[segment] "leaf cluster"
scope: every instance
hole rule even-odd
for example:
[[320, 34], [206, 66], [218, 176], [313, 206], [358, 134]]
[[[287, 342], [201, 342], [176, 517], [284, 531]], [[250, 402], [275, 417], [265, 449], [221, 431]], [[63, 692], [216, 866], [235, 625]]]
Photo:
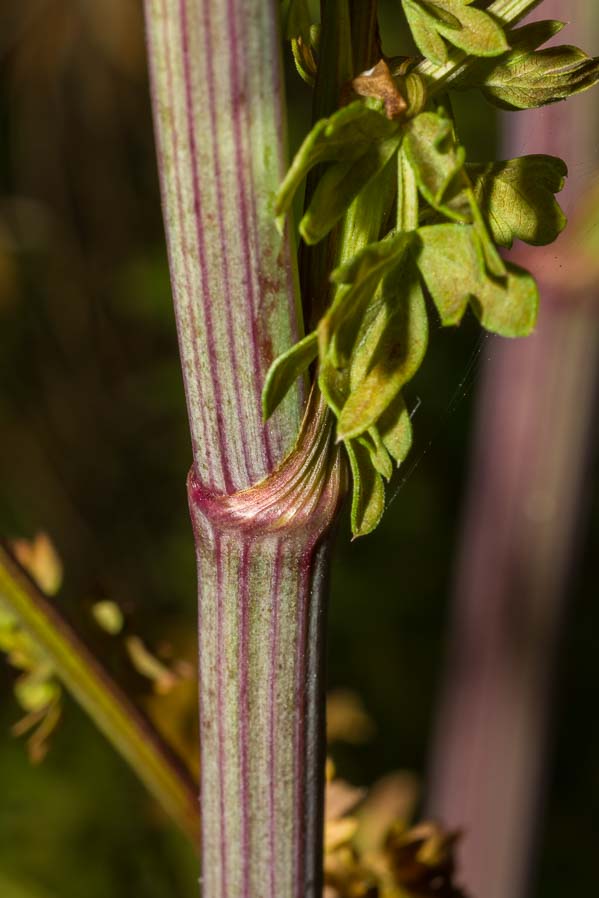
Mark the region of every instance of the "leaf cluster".
[[[449, 96], [440, 97], [433, 81], [425, 81], [414, 72], [414, 61], [404, 59], [398, 67], [383, 60], [371, 71], [358, 76], [343, 96], [358, 97], [315, 125], [298, 152], [278, 193], [276, 210], [282, 224], [297, 190], [310, 171], [318, 176], [299, 225], [300, 235], [308, 246], [329, 239], [336, 261], [330, 269], [329, 305], [313, 331], [272, 364], [262, 397], [265, 417], [272, 413], [295, 379], [315, 364], [319, 387], [337, 421], [337, 436], [347, 450], [353, 477], [352, 530], [357, 537], [374, 529], [384, 511], [384, 482], [405, 459], [411, 444], [411, 422], [402, 391], [421, 365], [427, 349], [429, 301], [443, 326], [458, 325], [469, 307], [485, 329], [506, 337], [526, 336], [535, 326], [539, 291], [530, 273], [502, 259], [498, 247], [511, 247], [514, 239], [541, 246], [554, 241], [567, 222], [554, 196], [563, 188], [567, 170], [560, 158], [538, 155], [485, 163], [468, 163], [453, 121]], [[561, 100], [599, 81], [599, 63], [574, 47], [538, 48], [561, 30], [561, 23], [546, 21], [511, 29], [469, 0], [401, 0], [416, 45], [431, 62], [442, 67], [454, 47], [468, 55], [453, 88], [481, 90], [490, 101], [510, 109], [530, 108]]]

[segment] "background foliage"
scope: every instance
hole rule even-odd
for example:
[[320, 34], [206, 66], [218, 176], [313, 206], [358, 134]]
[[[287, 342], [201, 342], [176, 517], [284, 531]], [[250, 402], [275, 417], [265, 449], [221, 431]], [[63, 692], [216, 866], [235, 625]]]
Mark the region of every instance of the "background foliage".
[[[136, 0], [23, 0], [0, 11], [0, 533], [16, 537], [46, 530], [59, 548], [66, 572], [60, 603], [120, 677], [149, 709], [159, 704], [163, 721], [193, 745], [193, 699], [184, 681], [165, 699], [157, 699], [125, 660], [120, 644], [95, 628], [90, 611], [94, 601], [109, 597], [124, 607], [130, 627], [166, 656], [194, 660], [194, 562], [183, 481], [190, 455], [157, 189], [140, 9]], [[438, 686], [452, 578], [452, 558], [458, 535], [478, 367], [494, 346], [469, 315], [457, 334], [432, 328], [428, 362], [407, 390], [410, 408], [418, 407], [415, 449], [395, 484], [399, 491], [375, 537], [349, 545], [347, 521], [342, 524], [333, 579], [329, 661], [329, 685], [352, 688], [362, 697], [376, 728], [368, 744], [334, 748], [338, 771], [353, 782], [367, 784], [391, 769], [406, 768], [423, 775]], [[21, 714], [12, 696], [12, 672], [0, 665], [0, 893], [7, 898], [44, 898], [188, 896], [196, 894], [196, 860], [108, 745], [70, 701], [44, 764], [32, 770], [22, 744], [8, 730]], [[594, 831], [599, 810], [599, 725], [593, 711], [599, 692], [599, 660], [592, 637], [599, 624], [596, 596], [599, 513], [596, 457], [587, 497], [592, 506], [591, 524], [570, 582], [570, 608], [555, 699], [557, 741], [534, 895], [544, 898], [598, 889]], [[469, 109], [457, 109], [472, 157], [492, 155], [498, 133], [492, 111], [469, 95]], [[290, 68], [291, 140], [295, 147], [308, 124], [310, 93]], [[382, 8], [392, 54], [401, 50], [394, 3]]]

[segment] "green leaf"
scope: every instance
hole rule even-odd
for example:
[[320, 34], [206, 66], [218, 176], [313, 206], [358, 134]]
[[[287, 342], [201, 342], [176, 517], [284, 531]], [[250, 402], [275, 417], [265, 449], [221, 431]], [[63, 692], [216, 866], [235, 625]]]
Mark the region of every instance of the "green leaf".
[[505, 264], [496, 247], [492, 239], [489, 229], [477, 202], [468, 178], [468, 185], [466, 192], [469, 202], [473, 221], [473, 225], [480, 243], [480, 246], [485, 265], [489, 273], [498, 279], [506, 276], [506, 269]]
[[415, 175], [421, 193], [427, 202], [434, 208], [455, 221], [465, 222], [470, 220], [468, 205], [460, 191], [464, 185], [463, 181], [456, 182], [464, 167], [466, 156], [464, 148], [456, 144], [451, 120], [441, 113], [425, 112], [412, 119], [407, 125], [404, 146], [406, 155]]
[[389, 481], [393, 473], [393, 466], [391, 458], [384, 444], [380, 434], [378, 428], [373, 426], [365, 433], [358, 437], [358, 442], [368, 450], [371, 462], [376, 471], [386, 480]]
[[319, 371], [319, 387], [330, 408], [338, 416], [350, 393], [350, 359], [358, 341], [362, 343], [383, 302], [378, 292], [384, 276], [398, 266], [415, 238], [415, 232], [394, 234], [382, 241], [365, 247], [345, 264], [338, 267], [332, 274], [332, 280], [340, 285], [332, 306], [320, 321], [318, 327], [320, 360]]
[[334, 269], [331, 275], [331, 281], [336, 284], [357, 286], [374, 273], [379, 274], [379, 280], [385, 272], [398, 263], [414, 238], [416, 234], [405, 232], [393, 232], [382, 240], [368, 245], [360, 250], [346, 262]]
[[346, 399], [348, 393], [349, 373], [347, 367], [338, 367], [334, 362], [331, 353], [327, 353], [320, 361], [318, 375], [318, 386], [330, 409], [337, 415], [338, 415]]
[[354, 538], [366, 535], [374, 530], [380, 521], [384, 512], [385, 500], [384, 485], [381, 475], [372, 467], [369, 451], [356, 441], [346, 441], [345, 446], [349, 457], [352, 474], [353, 488], [351, 511], [351, 527]]
[[554, 195], [563, 189], [567, 170], [565, 163], [559, 158], [542, 155], [531, 155], [510, 160], [484, 165], [468, 166], [468, 172], [473, 182], [475, 197], [489, 223], [494, 241], [501, 246], [511, 247], [515, 238], [533, 245], [545, 245], [554, 241], [566, 225], [567, 220]]
[[529, 52], [536, 50], [562, 31], [565, 26], [564, 22], [556, 20], [541, 20], [528, 23], [523, 26], [508, 31], [507, 35], [511, 50], [509, 55], [512, 60], [516, 60], [519, 52], [525, 55]]
[[404, 11], [416, 45], [423, 55], [438, 65], [444, 65], [448, 58], [448, 51], [445, 43], [435, 27], [431, 27], [430, 17], [426, 15], [424, 9], [415, 2], [404, 0]]
[[412, 428], [410, 416], [401, 392], [388, 407], [379, 420], [377, 426], [385, 447], [398, 466], [403, 463], [412, 445]]
[[447, 61], [447, 52], [440, 49], [439, 43], [443, 43], [442, 39], [472, 56], [481, 57], [493, 57], [505, 53], [509, 48], [504, 32], [500, 24], [486, 12], [471, 6], [472, 0], [403, 0], [403, 6], [415, 40], [422, 53], [434, 62], [441, 65]]
[[443, 325], [454, 325], [460, 322], [469, 302], [485, 329], [507, 337], [525, 336], [532, 331], [536, 322], [538, 303], [538, 290], [534, 280], [529, 274], [516, 266], [508, 263], [505, 278], [493, 278], [487, 274], [478, 237], [473, 227], [449, 224], [419, 228], [421, 244], [417, 259], [420, 272], [438, 310]]
[[479, 237], [484, 258], [490, 273], [497, 277], [503, 277], [506, 273], [505, 265], [493, 243], [473, 192], [471, 184], [465, 169], [465, 150], [456, 142], [452, 122], [441, 111], [437, 113], [423, 113], [410, 122], [405, 142], [406, 154], [414, 170], [420, 191], [432, 207], [452, 220], [464, 223], [472, 221]]
[[295, 193], [310, 170], [315, 166], [325, 162], [342, 163], [355, 162], [373, 148], [377, 141], [384, 141], [399, 134], [399, 125], [389, 120], [380, 109], [381, 104], [371, 100], [359, 100], [343, 108], [328, 118], [318, 122], [304, 141], [296, 155], [288, 172], [277, 194], [275, 210], [281, 228], [285, 216], [290, 207]]
[[316, 330], [314, 331], [277, 358], [272, 364], [268, 372], [262, 394], [262, 403], [263, 415], [265, 422], [270, 417], [283, 399], [297, 378], [305, 371], [318, 355], [318, 343]]
[[318, 325], [320, 360], [327, 356], [332, 338], [336, 337], [334, 350], [336, 354], [343, 353], [348, 357], [353, 345], [366, 306], [374, 296], [384, 276], [398, 265], [415, 238], [415, 232], [401, 232], [392, 234], [383, 240], [369, 245], [360, 251], [347, 263], [334, 270], [331, 276], [333, 282], [341, 285], [331, 306]]
[[448, 326], [459, 324], [467, 307], [473, 284], [477, 279], [477, 271], [482, 268], [481, 253], [472, 237], [472, 228], [454, 224], [442, 224], [420, 228], [418, 233], [421, 239], [417, 260], [422, 277], [438, 311], [443, 325]]
[[411, 260], [397, 267], [383, 282], [380, 301], [365, 334], [361, 336], [350, 362], [350, 394], [339, 416], [337, 432], [340, 439], [354, 438], [373, 426], [394, 400], [403, 386], [410, 380], [418, 369], [426, 351], [428, 336], [428, 321], [425, 303], [416, 269]]
[[352, 162], [335, 164], [329, 167], [320, 179], [315, 190], [308, 208], [300, 224], [300, 233], [306, 243], [310, 245], [318, 243], [334, 226], [347, 210], [358, 194], [384, 169], [391, 158], [397, 151], [401, 142], [401, 133], [388, 139], [373, 142], [372, 147], [356, 160]]
[[484, 80], [499, 64], [503, 65], [507, 58], [513, 64], [536, 50], [555, 36], [565, 27], [564, 23], [556, 20], [544, 20], [536, 22], [531, 22], [521, 27], [508, 30], [507, 35], [511, 50], [501, 60], [491, 59], [482, 59], [474, 60], [453, 80], [452, 87], [460, 89], [479, 87]]
[[509, 55], [485, 75], [481, 88], [488, 99], [503, 108], [512, 109], [522, 109], [535, 108], [562, 100], [588, 89], [599, 81], [599, 59], [590, 57], [580, 49], [569, 46], [559, 46], [524, 54], [520, 49]]
[[503, 283], [486, 277], [480, 282], [471, 298], [471, 305], [484, 329], [505, 337], [520, 337], [529, 335], [534, 329], [537, 318], [539, 300], [538, 287], [530, 273], [511, 263], [507, 263], [507, 280]]

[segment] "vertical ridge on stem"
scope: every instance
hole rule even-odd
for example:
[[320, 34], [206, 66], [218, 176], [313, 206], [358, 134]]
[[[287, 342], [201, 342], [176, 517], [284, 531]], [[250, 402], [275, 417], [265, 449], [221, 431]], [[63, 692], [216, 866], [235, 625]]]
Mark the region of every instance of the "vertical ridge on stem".
[[146, 0], [146, 16], [158, 160], [174, 299], [196, 469], [201, 480], [214, 489], [233, 493], [266, 476], [291, 446], [299, 428], [302, 397], [300, 384], [267, 426], [262, 423], [260, 393], [271, 360], [299, 338], [300, 323], [295, 274], [288, 239], [277, 232], [273, 214], [274, 195], [284, 173], [286, 150], [278, 13], [274, 0], [265, 3], [260, 0]]
[[278, 0], [145, 0], [156, 137], [171, 275], [194, 456], [189, 483], [190, 508], [195, 534], [199, 588], [199, 663], [203, 898], [317, 898], [322, 890], [323, 728], [322, 684], [316, 680], [320, 664], [325, 547], [342, 491], [341, 462], [331, 440], [331, 421], [323, 403], [313, 397], [301, 428], [302, 386], [298, 384], [267, 424], [263, 425], [260, 394], [270, 363], [300, 337], [301, 323], [296, 266], [287, 237], [275, 230], [274, 199], [285, 170], [286, 154]]
[[[277, 504], [276, 517], [257, 524], [237, 521], [230, 513], [216, 514], [192, 474], [189, 487], [190, 504], [198, 545], [198, 577], [200, 584], [200, 622], [199, 643], [201, 707], [203, 839], [203, 896], [216, 898], [316, 898], [322, 888], [321, 876], [322, 804], [322, 686], [317, 674], [322, 662], [322, 640], [318, 633], [322, 619], [329, 516], [339, 496], [339, 461], [335, 462], [315, 510], [318, 526], [312, 530], [300, 525]], [[328, 509], [322, 518], [322, 504]], [[222, 496], [213, 501], [219, 506]]]

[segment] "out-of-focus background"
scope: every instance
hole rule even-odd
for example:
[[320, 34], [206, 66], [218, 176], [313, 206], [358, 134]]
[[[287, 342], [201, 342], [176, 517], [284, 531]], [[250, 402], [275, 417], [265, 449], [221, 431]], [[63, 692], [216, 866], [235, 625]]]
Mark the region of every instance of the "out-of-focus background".
[[[570, 188], [563, 201], [573, 220], [571, 235], [529, 261], [541, 281], [544, 304], [538, 332], [524, 346], [483, 336], [470, 315], [456, 332], [433, 327], [428, 359], [408, 391], [416, 437], [413, 453], [391, 487], [391, 505], [376, 535], [350, 545], [347, 524], [338, 537], [330, 613], [329, 685], [358, 695], [372, 724], [331, 749], [339, 774], [365, 786], [392, 770], [410, 770], [421, 781], [421, 810], [465, 827], [464, 872], [480, 898], [545, 898], [598, 892], [599, 792], [599, 576], [599, 482], [595, 416], [599, 344], [599, 218], [592, 192], [594, 171], [599, 169], [597, 94], [536, 115], [499, 116], [474, 95], [461, 98], [455, 107], [471, 159], [544, 151], [567, 155], [571, 164]], [[191, 760], [194, 750], [195, 711], [192, 681], [184, 672], [195, 656], [195, 569], [184, 487], [190, 452], [162, 229], [151, 126], [141, 9], [138, 0], [22, 0], [0, 7], [0, 534], [13, 539], [49, 533], [65, 567], [59, 605], [148, 711], [157, 714]], [[0, 894], [5, 898], [150, 898], [195, 896], [198, 872], [193, 854], [93, 725], [68, 697], [42, 763], [30, 765], [25, 740], [10, 733], [23, 713], [12, 696], [16, 673], [0, 659]], [[163, 697], [127, 661], [120, 639], [111, 638], [94, 623], [93, 605], [107, 598], [119, 604], [133, 633], [165, 663], [183, 672]], [[565, 4], [549, 0], [545, 12], [579, 21], [567, 39], [599, 55], [599, 14], [587, 0]], [[311, 93], [288, 64], [291, 145], [295, 146], [307, 127]], [[397, 0], [381, 4], [387, 53], [403, 50]]]

